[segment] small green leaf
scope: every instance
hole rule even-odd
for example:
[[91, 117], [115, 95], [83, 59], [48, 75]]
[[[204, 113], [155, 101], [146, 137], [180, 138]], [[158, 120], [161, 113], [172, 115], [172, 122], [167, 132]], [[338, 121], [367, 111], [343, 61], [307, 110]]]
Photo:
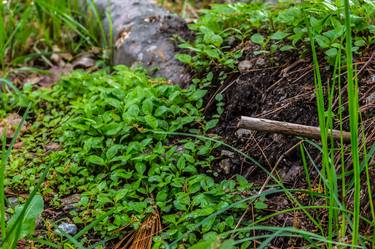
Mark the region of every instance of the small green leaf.
[[106, 154], [106, 158], [109, 160], [113, 159], [114, 157], [118, 152], [118, 151], [124, 147], [123, 145], [115, 145], [111, 146], [107, 151]]
[[115, 195], [114, 197], [114, 201], [117, 202], [125, 198], [126, 194], [127, 195], [129, 191], [128, 189], [120, 189], [122, 190], [118, 190]]
[[235, 241], [231, 239], [229, 240], [227, 240], [223, 242], [222, 243], [219, 248], [220, 249], [234, 249], [235, 247]]
[[332, 58], [336, 57], [337, 53], [338, 52], [336, 48], [332, 48], [328, 49], [326, 52], [325, 50], [325, 54], [329, 57], [334, 57]]
[[128, 109], [126, 113], [124, 113], [124, 116], [137, 117], [139, 114], [140, 109], [139, 108], [137, 105], [131, 105]]
[[321, 48], [328, 48], [330, 44], [330, 40], [326, 37], [322, 35], [317, 35], [316, 34], [315, 39]]
[[104, 134], [108, 136], [114, 136], [118, 134], [123, 128], [122, 124], [120, 123], [113, 123], [115, 122], [108, 124], [103, 127]]
[[288, 33], [279, 31], [277, 32], [273, 34], [272, 34], [270, 38], [274, 40], [282, 40], [290, 34]]
[[201, 89], [194, 91], [194, 93], [190, 96], [190, 100], [191, 100], [195, 101], [200, 99], [204, 97], [206, 95], [207, 91], [208, 90], [199, 90]]
[[185, 168], [186, 162], [184, 157], [180, 157], [177, 163], [177, 167], [179, 170], [183, 170]]
[[157, 129], [158, 127], [158, 120], [154, 117], [151, 115], [146, 115], [145, 117], [145, 121], [149, 127], [150, 126], [153, 129]]
[[204, 129], [206, 130], [206, 131], [211, 129], [215, 127], [216, 127], [217, 123], [218, 125], [219, 119], [213, 119], [209, 121], [208, 121]]
[[221, 36], [217, 35], [211, 31], [207, 32], [206, 32], [204, 36], [204, 42], [207, 44], [211, 44], [217, 47], [220, 47], [223, 42], [223, 38]]
[[190, 247], [190, 249], [214, 249], [215, 244], [216, 240], [203, 240]]
[[220, 59], [220, 53], [218, 49], [205, 49], [204, 51], [207, 55], [207, 56], [211, 57], [215, 59]]
[[176, 59], [185, 64], [191, 64], [192, 62], [192, 57], [190, 55], [186, 54], [178, 54], [174, 57], [176, 57]]
[[161, 117], [170, 110], [169, 109], [169, 108], [163, 105], [161, 106], [159, 106], [155, 111], [154, 115], [157, 117]]
[[146, 170], [146, 165], [142, 162], [138, 162], [135, 164], [135, 168], [137, 172], [138, 173], [142, 175], [143, 175]]
[[293, 49], [294, 49], [294, 47], [290, 45], [284, 45], [286, 46], [282, 46], [280, 49], [280, 51], [285, 52], [285, 51], [289, 51]]
[[256, 203], [255, 201], [254, 207], [257, 209], [264, 209], [268, 208], [268, 206], [265, 202], [261, 201], [257, 201]]
[[92, 164], [103, 166], [105, 166], [105, 162], [104, 159], [98, 156], [94, 155], [91, 155], [86, 158], [86, 162]]
[[159, 202], [165, 202], [167, 200], [168, 194], [166, 190], [161, 190], [163, 191], [159, 191], [156, 196], [156, 201]]
[[215, 100], [220, 102], [223, 101], [223, 97], [224, 98], [222, 94], [218, 94], [215, 96]]
[[151, 99], [147, 99], [143, 101], [142, 106], [142, 110], [144, 114], [152, 114], [153, 110], [153, 103]]
[[184, 192], [181, 192], [176, 194], [174, 202], [174, 205], [177, 210], [186, 211], [187, 209], [187, 207], [191, 202], [190, 198], [188, 194]]
[[251, 37], [251, 41], [254, 43], [261, 45], [263, 45], [265, 40], [264, 36], [258, 33], [254, 34]]
[[367, 45], [366, 44], [365, 40], [361, 38], [357, 39], [356, 39], [354, 43], [355, 46], [360, 47]]

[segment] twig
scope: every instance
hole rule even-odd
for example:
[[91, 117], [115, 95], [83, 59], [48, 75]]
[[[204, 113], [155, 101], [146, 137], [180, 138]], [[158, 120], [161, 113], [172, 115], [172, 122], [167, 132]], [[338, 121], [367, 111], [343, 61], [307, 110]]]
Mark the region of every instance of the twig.
[[361, 74], [363, 71], [371, 62], [375, 57], [375, 51], [374, 51], [369, 59], [362, 67], [359, 71], [357, 75], [357, 76]]
[[287, 155], [291, 152], [304, 141], [300, 141], [285, 152], [283, 153], [276, 163], [274, 167], [267, 178], [263, 185], [259, 191], [258, 194], [261, 194], [264, 190], [265, 188], [268, 184], [271, 179], [271, 175], [273, 175], [276, 170], [278, 166], [284, 158]]
[[[307, 126], [293, 123], [283, 122], [265, 119], [255, 118], [242, 116], [240, 121], [238, 124], [238, 128], [242, 128], [252, 130], [268, 132], [275, 133], [279, 133], [289, 135], [300, 136], [308, 138], [317, 139], [321, 139], [320, 127]], [[331, 134], [334, 140], [340, 140], [342, 135], [344, 142], [350, 142], [350, 133], [345, 131], [333, 130], [329, 130], [328, 133], [329, 137]]]

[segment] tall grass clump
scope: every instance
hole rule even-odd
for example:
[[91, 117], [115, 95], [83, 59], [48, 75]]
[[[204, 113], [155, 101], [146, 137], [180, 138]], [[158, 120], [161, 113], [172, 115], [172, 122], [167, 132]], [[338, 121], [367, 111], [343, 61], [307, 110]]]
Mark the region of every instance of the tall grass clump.
[[107, 49], [111, 46], [105, 34], [101, 18], [95, 5], [92, 0], [87, 0], [87, 4], [83, 4], [84, 1], [74, 0], [38, 0], [14, 1], [10, 0], [0, 2], [0, 14], [2, 17], [0, 20], [0, 65], [3, 70], [7, 65], [21, 64], [27, 62], [31, 59], [52, 54], [52, 47], [57, 46], [63, 51], [75, 53], [82, 49], [90, 47], [100, 47]]
[[[360, 238], [360, 219], [361, 175], [360, 157], [361, 149], [359, 142], [359, 111], [358, 88], [358, 79], [353, 67], [351, 18], [349, 0], [344, 1], [343, 9], [345, 20], [345, 61], [341, 61], [341, 50], [337, 53], [332, 76], [331, 82], [327, 82], [326, 91], [324, 90], [317, 53], [315, 47], [314, 33], [310, 30], [310, 39], [313, 58], [314, 70], [314, 80], [316, 88], [316, 95], [319, 123], [321, 130], [322, 171], [320, 175], [325, 185], [325, 191], [328, 196], [328, 229], [327, 234], [329, 242], [336, 238], [342, 240], [348, 236], [351, 238], [351, 246], [354, 248], [365, 245]], [[343, 96], [341, 92], [341, 68], [346, 69], [347, 91], [349, 120], [349, 124], [351, 136], [351, 165], [345, 165], [345, 149], [342, 138], [340, 142], [340, 148], [336, 149], [334, 141], [329, 139], [329, 134], [333, 127], [333, 120], [334, 114], [332, 105], [335, 94], [335, 89], [339, 89], [338, 97], [339, 99], [339, 120], [341, 132], [343, 125], [342, 101]], [[353, 203], [353, 212], [350, 216], [348, 211], [343, 202], [347, 201], [348, 192], [352, 190], [354, 194]], [[353, 189], [348, 188], [346, 180], [346, 168], [351, 166], [353, 169]], [[339, 151], [341, 160], [341, 176], [337, 175], [335, 161], [335, 151]], [[338, 179], [341, 177], [341, 195], [340, 197], [338, 186]], [[341, 217], [342, 226], [339, 226], [339, 217]], [[362, 153], [366, 154], [366, 147], [364, 146]], [[339, 215], [339, 209], [346, 210]], [[328, 243], [328, 248], [332, 248], [333, 244]], [[367, 142], [364, 138], [363, 143]]]

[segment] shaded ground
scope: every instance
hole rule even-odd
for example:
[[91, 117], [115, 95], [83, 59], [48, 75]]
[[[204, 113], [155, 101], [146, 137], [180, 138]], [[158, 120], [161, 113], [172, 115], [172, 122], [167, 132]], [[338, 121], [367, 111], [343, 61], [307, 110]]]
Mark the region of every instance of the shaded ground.
[[[214, 85], [207, 97], [206, 114], [214, 112], [215, 104], [214, 97], [219, 94], [224, 95], [224, 113], [215, 131], [223, 137], [227, 143], [239, 149], [256, 160], [288, 187], [295, 188], [308, 189], [305, 172], [302, 161], [300, 147], [301, 140], [297, 137], [238, 129], [237, 125], [241, 116], [248, 116], [313, 126], [319, 126], [315, 96], [314, 79], [312, 62], [307, 59], [302, 59], [292, 53], [277, 54], [273, 56], [263, 55], [255, 56], [253, 52], [259, 50], [256, 46], [249, 43], [242, 45], [245, 50], [238, 67], [239, 73], [229, 73], [228, 79], [220, 86]], [[358, 56], [355, 61], [359, 71], [359, 89], [360, 107], [366, 139], [367, 149], [373, 145], [375, 133], [374, 103], [375, 89], [375, 66], [373, 49], [369, 49], [363, 56]], [[235, 156], [231, 157], [221, 155], [217, 161], [216, 168], [221, 178], [228, 178], [237, 173], [241, 174], [254, 183], [263, 188], [272, 187], [272, 182], [264, 171], [251, 162], [245, 162], [244, 158]], [[269, 225], [282, 226], [291, 226], [313, 232], [316, 228], [302, 211], [278, 215], [265, 223]], [[245, 215], [250, 220], [256, 219], [260, 216], [294, 207], [287, 195], [276, 195], [267, 200], [268, 207], [264, 212]], [[271, 244], [279, 248], [288, 248], [302, 244], [295, 238], [278, 238]], [[314, 168], [310, 160], [308, 160], [309, 170], [308, 174], [317, 193], [321, 187], [318, 173]], [[319, 198], [312, 200], [302, 193], [296, 197], [304, 205], [325, 205], [325, 201]], [[310, 145], [305, 143], [307, 151], [319, 166], [321, 153]], [[366, 216], [370, 215], [368, 195], [363, 192], [362, 199], [362, 214]], [[327, 65], [321, 67], [323, 83], [332, 78], [332, 69]], [[328, 213], [311, 211], [311, 215], [323, 224], [327, 221]], [[333, 107], [336, 114], [335, 121], [335, 129], [339, 129], [338, 102], [338, 95], [336, 94]], [[348, 113], [345, 109], [343, 113], [344, 120], [343, 129], [349, 131], [349, 124]], [[342, 78], [342, 92], [346, 95], [345, 71]], [[351, 197], [342, 201], [349, 206], [353, 205]], [[344, 159], [350, 161], [350, 149], [347, 145], [347, 157]], [[343, 102], [347, 105], [347, 98], [343, 97]], [[339, 166], [339, 154], [335, 158]], [[362, 180], [365, 189], [365, 175]], [[363, 224], [363, 232], [368, 227]], [[375, 177], [374, 172], [370, 172], [371, 176]]]
[[[318, 126], [313, 77], [311, 61], [301, 59], [294, 54], [260, 55], [256, 56], [252, 53], [260, 48], [249, 43], [232, 49], [244, 49], [244, 55], [239, 64], [239, 72], [231, 73], [223, 85], [219, 86], [214, 84], [207, 97], [205, 114], [209, 115], [215, 108], [213, 100], [218, 93], [224, 95], [225, 109], [220, 124], [212, 131], [224, 137], [226, 142], [241, 150], [257, 160], [270, 171], [275, 168], [275, 172], [288, 187], [295, 188], [306, 188], [305, 174], [300, 157], [299, 145], [300, 139], [290, 136], [257, 132], [250, 132], [237, 129], [237, 124], [241, 115], [264, 118], [314, 126]], [[371, 50], [356, 60], [360, 74], [359, 86], [360, 90], [361, 107], [367, 140], [367, 144], [371, 146], [375, 137], [374, 113], [375, 109], [375, 60]], [[230, 178], [237, 173], [241, 174], [259, 186], [267, 183], [267, 175], [255, 165], [244, 161], [243, 158], [220, 151], [215, 168], [220, 178]], [[313, 231], [315, 226], [300, 211], [292, 214], [280, 215], [269, 221], [270, 224], [292, 226]], [[275, 196], [267, 200], [268, 207], [263, 213], [269, 213], [289, 208], [293, 206], [285, 196]], [[58, 210], [46, 209], [44, 216], [56, 220], [68, 216], [68, 210]], [[288, 248], [297, 243], [294, 239], [279, 239], [272, 244], [281, 248]], [[315, 186], [319, 189], [319, 183], [315, 181], [317, 173], [310, 164], [310, 176]], [[302, 195], [299, 200], [304, 204], [318, 205], [322, 204], [319, 199], [312, 203]], [[316, 219], [325, 222], [326, 213], [312, 213]], [[329, 79], [331, 75], [330, 68], [322, 67], [324, 79]], [[258, 215], [250, 212], [244, 215], [249, 220], [253, 219]], [[318, 152], [312, 150], [311, 155], [319, 162]], [[365, 197], [363, 208], [364, 213], [368, 211]], [[348, 130], [347, 121], [344, 125], [344, 129]], [[339, 108], [336, 100], [334, 107]]]

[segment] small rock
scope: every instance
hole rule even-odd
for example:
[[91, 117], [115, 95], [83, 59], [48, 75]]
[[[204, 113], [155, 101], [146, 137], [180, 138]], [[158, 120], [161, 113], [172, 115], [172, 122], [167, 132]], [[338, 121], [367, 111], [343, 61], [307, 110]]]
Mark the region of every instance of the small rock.
[[239, 69], [240, 73], [245, 73], [252, 69], [253, 67], [253, 63], [251, 61], [247, 60], [242, 60], [244, 61], [239, 62], [238, 67], [238, 71]]
[[63, 223], [58, 226], [58, 229], [55, 230], [56, 235], [57, 234], [62, 235], [62, 232], [59, 230], [61, 230], [70, 235], [73, 235], [77, 233], [78, 229], [76, 225], [75, 224], [67, 223]]
[[233, 46], [236, 41], [236, 38], [233, 36], [229, 36], [231, 37], [228, 37], [226, 41], [229, 46]]
[[248, 136], [251, 135], [251, 131], [246, 129], [238, 129], [235, 133], [235, 135], [239, 138], [243, 138]]
[[8, 203], [8, 207], [13, 208], [15, 208], [19, 203], [19, 201], [17, 197], [10, 197], [8, 198], [7, 199]]
[[221, 156], [224, 157], [230, 158], [234, 158], [235, 154], [234, 152], [227, 150], [222, 150], [221, 152]]
[[223, 170], [225, 174], [229, 174], [230, 172], [231, 167], [232, 163], [231, 165], [231, 160], [229, 159], [222, 159], [224, 160], [220, 161], [219, 165], [222, 170]]
[[265, 65], [265, 63], [266, 63], [264, 58], [261, 57], [257, 59], [256, 64], [256, 65], [261, 66]]
[[371, 95], [366, 98], [366, 105], [375, 104], [375, 93], [372, 93]]

